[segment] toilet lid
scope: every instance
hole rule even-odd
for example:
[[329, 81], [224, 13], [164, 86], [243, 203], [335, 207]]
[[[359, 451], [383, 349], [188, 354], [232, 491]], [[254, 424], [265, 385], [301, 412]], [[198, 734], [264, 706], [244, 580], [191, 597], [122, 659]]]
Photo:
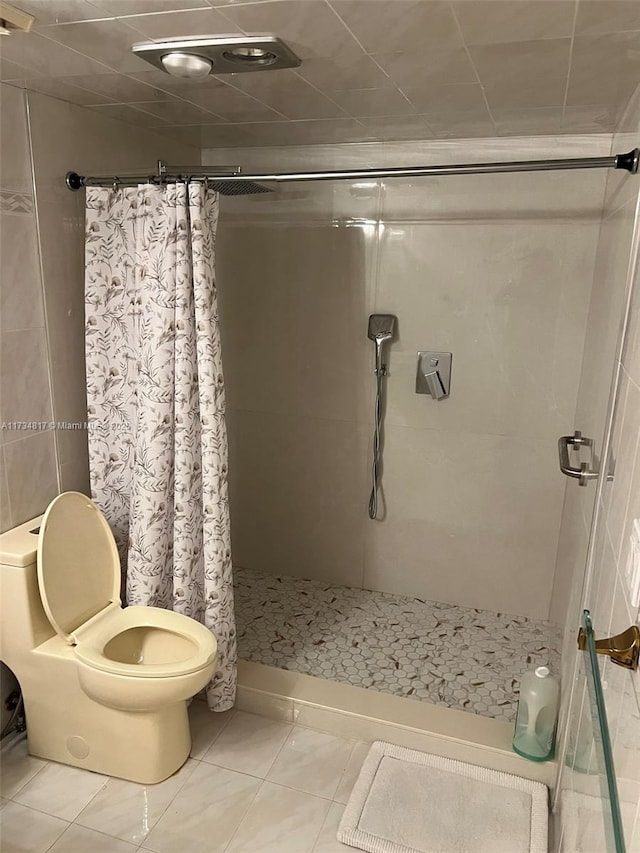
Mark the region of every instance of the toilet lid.
[[66, 492], [55, 498], [50, 504], [41, 522], [38, 544], [37, 570], [40, 593], [45, 612], [56, 632], [72, 645], [75, 641], [72, 632], [113, 602], [119, 602], [120, 578], [120, 562], [114, 537], [103, 514], [89, 498], [77, 492]]

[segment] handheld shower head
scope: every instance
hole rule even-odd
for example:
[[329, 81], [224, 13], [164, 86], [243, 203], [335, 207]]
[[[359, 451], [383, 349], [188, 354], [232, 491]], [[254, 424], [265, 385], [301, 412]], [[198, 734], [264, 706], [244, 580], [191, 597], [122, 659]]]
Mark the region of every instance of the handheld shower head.
[[386, 366], [383, 362], [383, 347], [385, 343], [393, 338], [397, 321], [395, 316], [390, 314], [373, 314], [369, 316], [368, 329], [368, 336], [375, 344], [376, 350], [375, 357], [376, 395], [374, 415], [375, 424], [373, 442], [372, 487], [369, 504], [369, 517], [375, 520], [378, 516], [378, 493], [380, 484], [381, 470], [383, 403], [383, 380], [387, 373]]
[[368, 337], [375, 342], [376, 350], [376, 372], [382, 370], [382, 351], [384, 343], [392, 339], [395, 331], [396, 319], [395, 315], [385, 314], [373, 314], [369, 316], [368, 329]]
[[392, 338], [395, 330], [396, 319], [394, 315], [386, 314], [373, 314], [369, 316], [368, 329], [368, 336], [371, 340], [383, 342]]

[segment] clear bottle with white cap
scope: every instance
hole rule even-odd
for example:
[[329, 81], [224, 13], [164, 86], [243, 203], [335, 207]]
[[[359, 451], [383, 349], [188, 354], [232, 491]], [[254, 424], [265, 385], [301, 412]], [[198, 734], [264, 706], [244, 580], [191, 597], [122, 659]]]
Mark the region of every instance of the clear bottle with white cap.
[[544, 761], [550, 759], [553, 754], [559, 698], [559, 685], [557, 679], [552, 676], [548, 667], [541, 666], [524, 674], [520, 682], [520, 692], [513, 744], [514, 751], [525, 758], [535, 761]]

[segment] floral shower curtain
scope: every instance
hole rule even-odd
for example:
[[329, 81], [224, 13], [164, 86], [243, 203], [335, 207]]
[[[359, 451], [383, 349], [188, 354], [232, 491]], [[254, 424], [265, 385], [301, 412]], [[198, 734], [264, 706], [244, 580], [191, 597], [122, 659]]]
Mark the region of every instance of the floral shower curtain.
[[233, 706], [236, 680], [236, 650], [227, 483], [227, 445], [225, 403], [214, 269], [218, 197], [200, 182], [159, 187], [144, 185], [129, 189], [87, 188], [85, 308], [89, 451], [92, 497], [104, 512], [118, 540], [126, 583], [126, 603], [170, 608], [204, 623], [217, 636], [219, 667], [207, 690], [210, 707], [221, 712]]

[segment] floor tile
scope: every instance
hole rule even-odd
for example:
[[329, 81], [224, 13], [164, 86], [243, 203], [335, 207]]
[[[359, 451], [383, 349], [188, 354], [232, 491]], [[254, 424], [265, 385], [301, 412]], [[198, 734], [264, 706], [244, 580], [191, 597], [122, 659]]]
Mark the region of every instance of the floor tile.
[[108, 777], [85, 770], [56, 763], [50, 761], [37, 775], [14, 796], [15, 801], [69, 821], [74, 820], [93, 797], [107, 782]]
[[560, 629], [552, 623], [401, 596], [242, 569], [233, 568], [239, 655], [242, 659], [487, 716], [514, 721], [516, 713], [519, 677], [527, 670], [546, 663], [557, 669], [561, 639]]
[[290, 725], [249, 713], [238, 711], [202, 759], [230, 769], [264, 778], [271, 767], [292, 729]]
[[51, 848], [49, 853], [134, 853], [138, 848], [137, 846], [81, 826], [72, 823], [68, 828]]
[[197, 767], [197, 761], [189, 760], [180, 770], [168, 779], [155, 785], [141, 785], [133, 782], [112, 778], [96, 795], [75, 820], [78, 824], [138, 845], [143, 843], [145, 839], [176, 795]]
[[344, 805], [337, 803], [332, 803], [322, 828], [319, 836], [313, 849], [313, 853], [346, 853], [346, 851], [352, 851], [354, 849], [337, 841], [337, 833], [339, 825], [344, 809]]
[[2, 853], [45, 853], [68, 826], [67, 822], [13, 802], [9, 802], [0, 812], [0, 837], [2, 841]]
[[371, 743], [357, 742], [354, 746], [339, 784], [333, 798], [337, 803], [346, 804], [359, 775], [362, 765], [371, 748]]
[[45, 766], [47, 762], [28, 754], [26, 736], [16, 737], [9, 738], [8, 744], [2, 746], [0, 753], [0, 759], [2, 766], [2, 772], [0, 782], [0, 792], [3, 797], [12, 797]]
[[262, 784], [259, 779], [210, 764], [200, 763], [144, 842], [144, 849], [162, 853], [222, 853], [248, 810]]
[[330, 806], [330, 801], [269, 782], [265, 782], [227, 849], [227, 853], [287, 853], [311, 853], [320, 830]]
[[195, 759], [201, 759], [215, 740], [224, 729], [234, 715], [235, 711], [217, 712], [212, 712], [204, 701], [195, 698], [189, 707], [189, 718], [192, 742], [191, 757]]
[[267, 778], [271, 781], [308, 793], [332, 799], [346, 767], [354, 745], [352, 741], [333, 735], [299, 727], [295, 727], [291, 733], [271, 769]]

